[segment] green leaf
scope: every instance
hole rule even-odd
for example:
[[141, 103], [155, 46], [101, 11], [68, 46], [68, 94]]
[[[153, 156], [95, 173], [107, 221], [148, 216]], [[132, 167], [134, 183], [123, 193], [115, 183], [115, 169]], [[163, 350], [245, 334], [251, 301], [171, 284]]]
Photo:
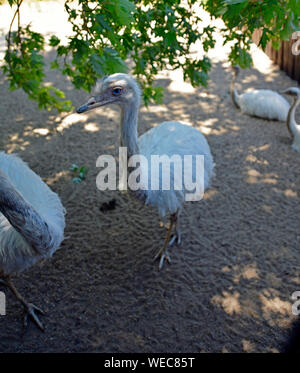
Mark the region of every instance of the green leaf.
[[60, 42], [60, 39], [57, 37], [53, 35], [52, 35], [49, 41], [49, 45], [53, 47], [57, 46]]
[[283, 29], [281, 30], [280, 35], [281, 39], [287, 41], [289, 40], [291, 35], [294, 30], [293, 29], [290, 19], [286, 21]]
[[56, 96], [60, 98], [65, 98], [65, 93], [62, 91], [54, 87], [54, 91]]
[[104, 57], [106, 61], [106, 66], [105, 73], [107, 74], [111, 74], [119, 72], [125, 73], [129, 70], [126, 64], [118, 55], [116, 51], [110, 48], [105, 48], [104, 53]]
[[105, 65], [105, 59], [101, 56], [95, 53], [96, 54], [92, 54], [90, 58], [91, 64], [95, 73], [100, 76], [104, 75], [104, 70], [105, 72], [103, 65]]
[[153, 98], [156, 103], [161, 104], [163, 103], [164, 92], [164, 88], [159, 86], [160, 87], [155, 87], [154, 90], [153, 94]]
[[55, 60], [56, 61], [52, 61], [50, 64], [50, 68], [53, 69], [58, 69], [59, 67], [59, 65], [57, 61]]
[[111, 29], [110, 25], [106, 21], [102, 14], [98, 13], [95, 16], [96, 23], [97, 22], [101, 27], [100, 29], [108, 30], [112, 30]]
[[249, 0], [225, 0], [225, 2], [229, 5], [234, 5], [242, 3], [249, 2]]
[[177, 48], [178, 45], [177, 40], [177, 36], [175, 31], [170, 31], [169, 33], [168, 31], [165, 38], [167, 46], [174, 48]]
[[134, 3], [128, 0], [114, 0], [116, 14], [121, 24], [125, 25], [129, 25], [130, 23], [134, 21], [134, 15], [133, 15], [136, 11], [136, 7]]
[[275, 50], [279, 50], [281, 46], [281, 42], [277, 40], [273, 40], [272, 42], [272, 46]]
[[259, 45], [261, 45], [263, 49], [264, 51], [266, 47], [269, 40], [268, 34], [268, 30], [265, 28], [264, 27], [263, 32], [261, 38], [259, 42]]

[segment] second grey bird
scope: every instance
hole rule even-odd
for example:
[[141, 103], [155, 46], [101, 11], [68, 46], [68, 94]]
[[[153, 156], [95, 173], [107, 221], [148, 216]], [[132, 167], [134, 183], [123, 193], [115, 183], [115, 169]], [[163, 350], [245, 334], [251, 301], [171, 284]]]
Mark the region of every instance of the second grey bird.
[[241, 110], [241, 112], [248, 115], [270, 120], [286, 121], [288, 114], [290, 106], [287, 100], [278, 93], [276, 91], [263, 89], [253, 89], [240, 94], [237, 91], [235, 86], [236, 80], [240, 72], [240, 66], [233, 66], [234, 77], [231, 83], [230, 89], [232, 100], [235, 106]]

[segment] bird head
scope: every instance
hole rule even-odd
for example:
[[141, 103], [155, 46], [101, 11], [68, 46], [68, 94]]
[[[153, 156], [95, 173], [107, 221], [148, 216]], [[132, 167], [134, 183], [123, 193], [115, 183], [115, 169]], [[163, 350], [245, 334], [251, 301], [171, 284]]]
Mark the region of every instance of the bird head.
[[110, 104], [116, 104], [120, 106], [130, 105], [132, 103], [139, 104], [141, 94], [140, 89], [137, 83], [133, 77], [127, 74], [120, 73], [116, 73], [105, 77], [97, 81], [92, 97], [90, 97], [86, 103], [77, 108], [77, 113], [83, 113], [90, 110], [94, 109], [98, 107]]
[[296, 87], [290, 87], [284, 90], [280, 91], [279, 92], [279, 93], [284, 94], [291, 96], [292, 96], [297, 99], [300, 99], [300, 89]]

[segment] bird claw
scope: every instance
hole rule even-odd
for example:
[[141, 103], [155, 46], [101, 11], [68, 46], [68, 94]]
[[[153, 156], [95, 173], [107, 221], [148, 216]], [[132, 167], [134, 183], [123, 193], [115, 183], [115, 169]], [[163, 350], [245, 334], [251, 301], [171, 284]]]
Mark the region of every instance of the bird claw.
[[163, 267], [164, 262], [165, 260], [170, 263], [171, 263], [171, 260], [169, 255], [167, 251], [161, 252], [161, 249], [156, 255], [154, 258], [154, 261], [158, 258], [160, 257], [159, 264], [159, 269], [160, 271]]
[[163, 266], [165, 260], [169, 263], [171, 263], [171, 260], [169, 255], [167, 254], [169, 253], [163, 253], [161, 256], [159, 264], [159, 269], [160, 271], [163, 267]]
[[170, 240], [168, 245], [171, 246], [172, 246], [176, 241], [178, 245], [181, 245], [182, 240], [181, 235], [180, 233], [176, 233], [175, 236], [174, 234]]
[[46, 314], [38, 307], [31, 303], [29, 303], [26, 307], [26, 312], [24, 318], [24, 327], [26, 328], [28, 325], [28, 317], [32, 317], [31, 318], [42, 331], [44, 331], [44, 329], [43, 325], [39, 319], [35, 312], [39, 313], [42, 315]]
[[181, 245], [182, 241], [182, 237], [181, 234], [178, 234], [177, 237], [177, 244], [180, 245]]

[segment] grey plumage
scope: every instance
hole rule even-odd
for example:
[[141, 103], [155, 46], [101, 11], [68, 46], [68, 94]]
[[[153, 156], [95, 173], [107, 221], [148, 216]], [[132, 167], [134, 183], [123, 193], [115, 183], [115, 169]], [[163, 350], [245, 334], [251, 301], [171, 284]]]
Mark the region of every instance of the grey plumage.
[[64, 210], [59, 198], [20, 158], [13, 155], [9, 155], [2, 152], [0, 155], [0, 276], [4, 284], [8, 286], [25, 307], [28, 313], [42, 330], [42, 325], [35, 314], [34, 310], [41, 311], [37, 307], [26, 302], [24, 298], [17, 292], [11, 281], [11, 277], [14, 273], [23, 271], [43, 259], [51, 257], [59, 247], [62, 240], [65, 225]]

